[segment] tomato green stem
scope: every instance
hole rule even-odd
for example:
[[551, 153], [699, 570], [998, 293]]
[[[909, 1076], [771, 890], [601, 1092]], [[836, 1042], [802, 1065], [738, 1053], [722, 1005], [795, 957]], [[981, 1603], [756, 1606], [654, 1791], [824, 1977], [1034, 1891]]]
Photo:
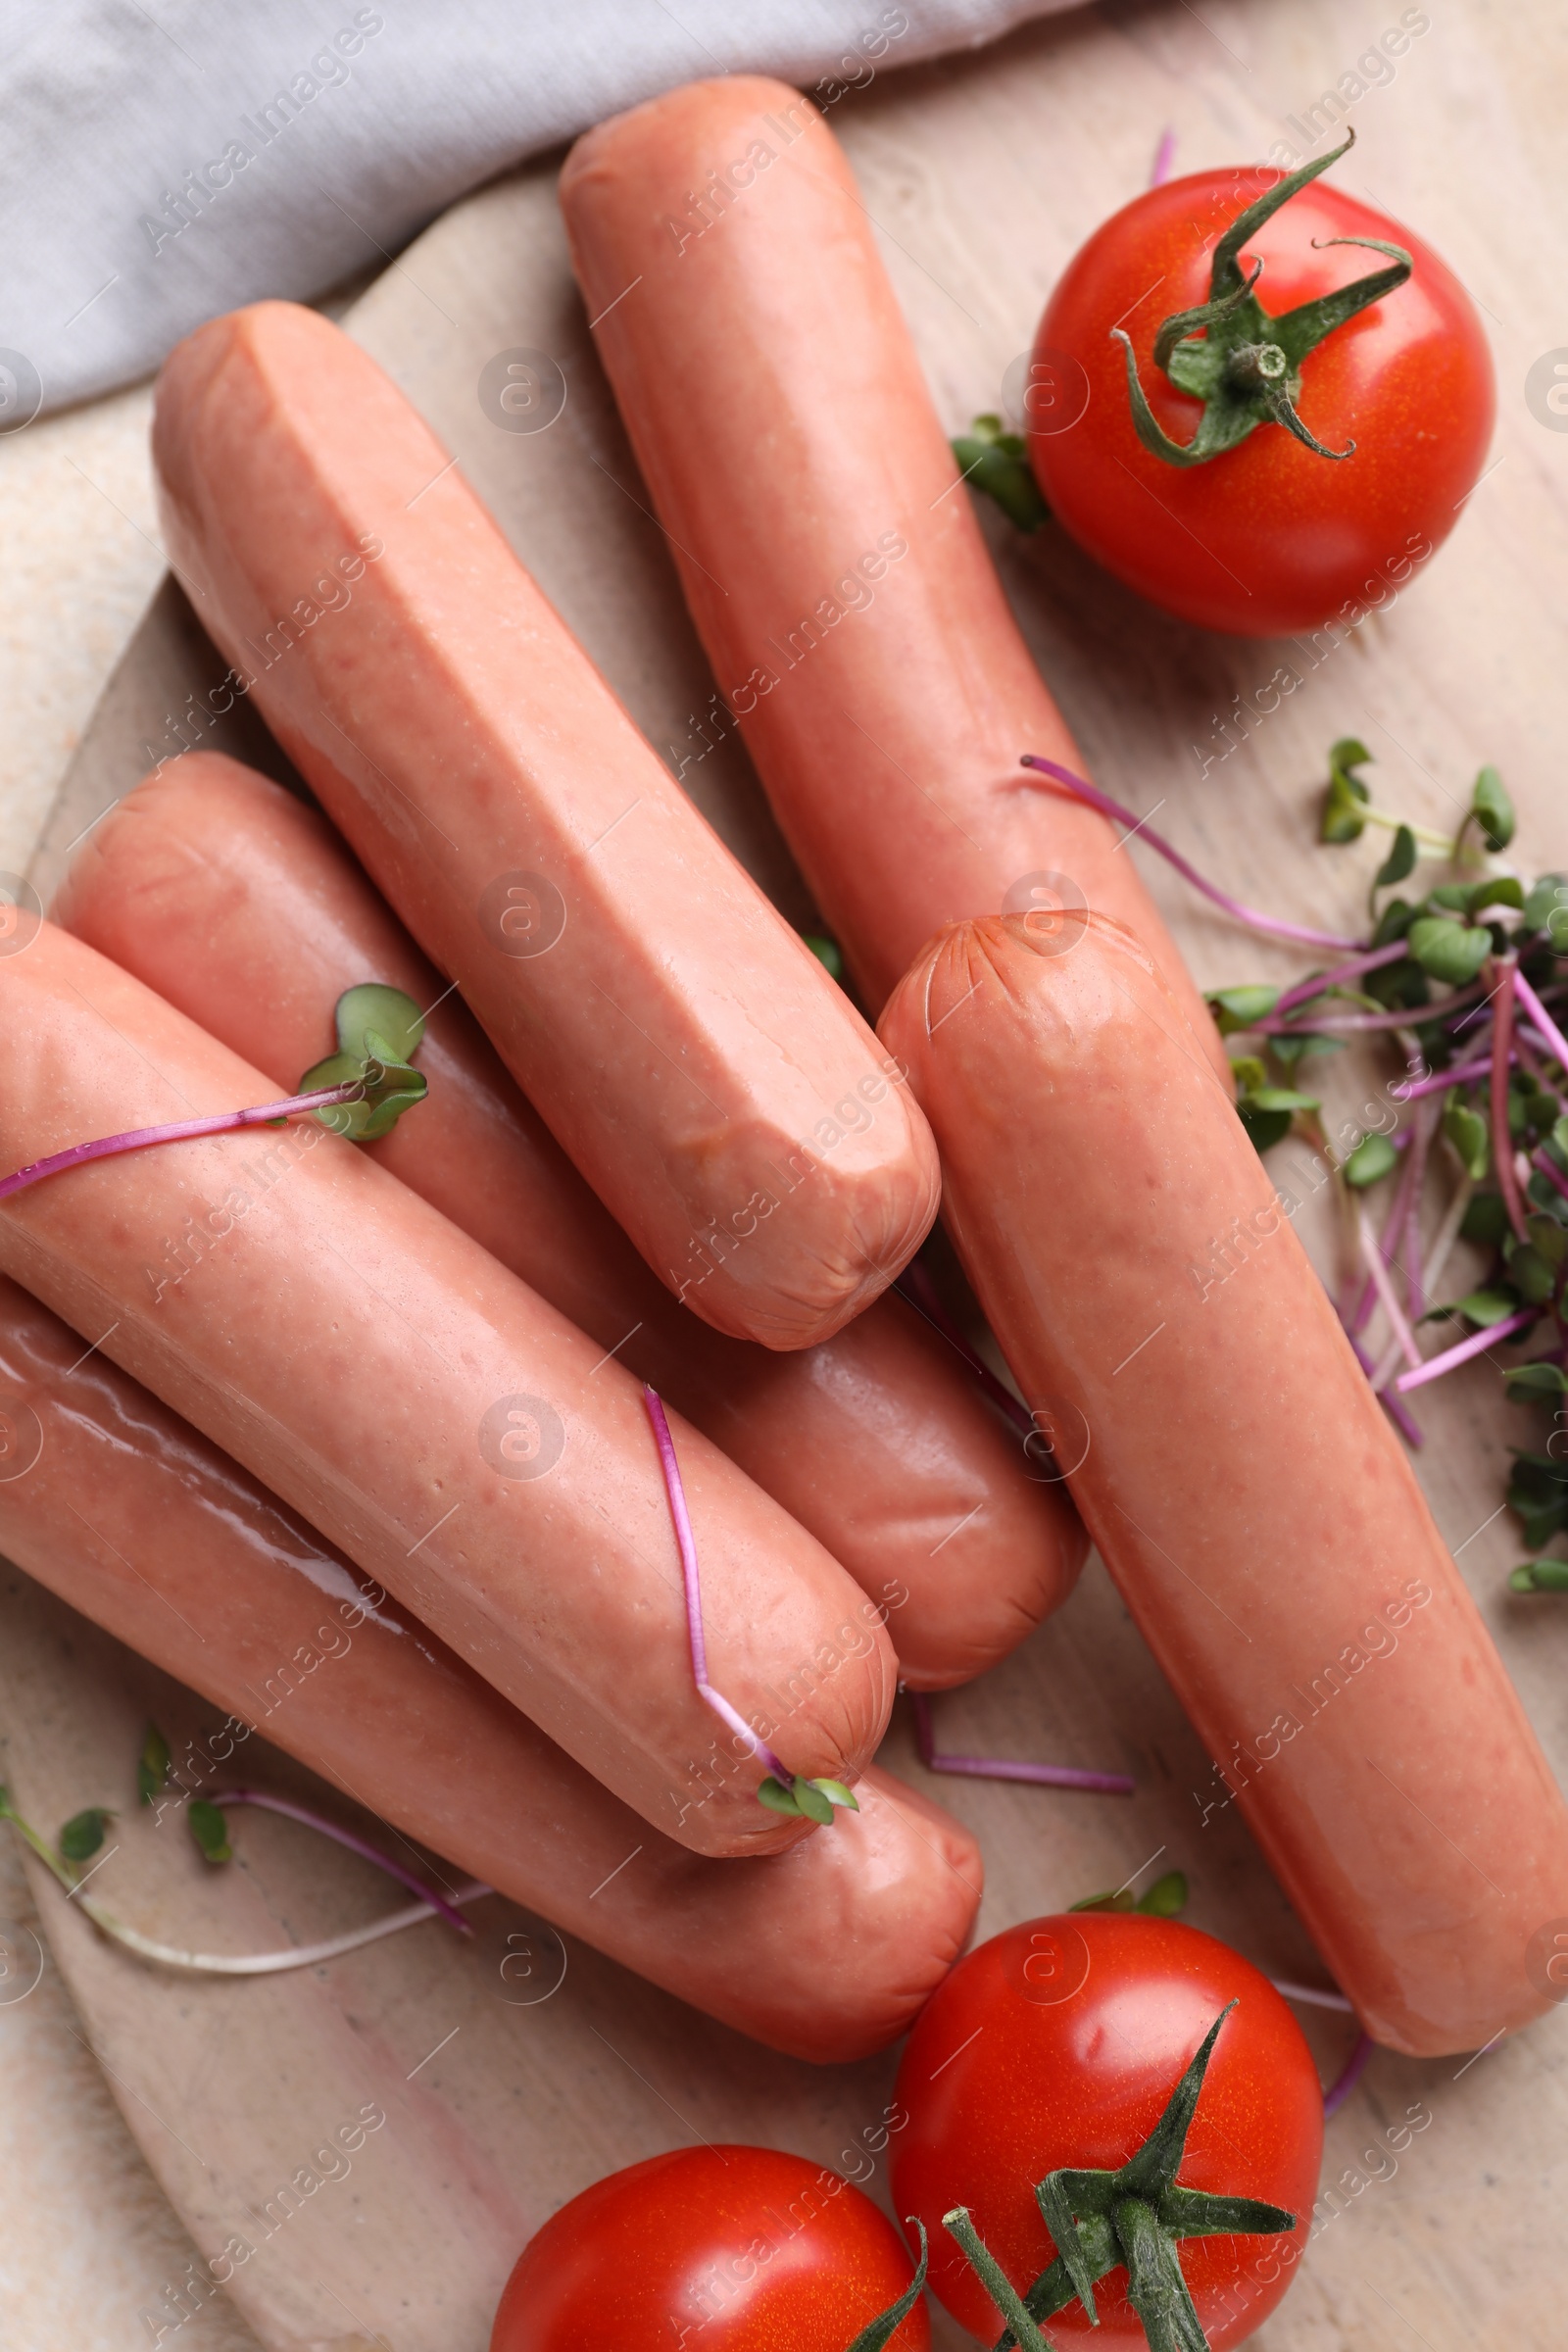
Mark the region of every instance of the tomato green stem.
[[1403, 284], [1413, 270], [1412, 256], [1401, 247], [1372, 238], [1333, 238], [1313, 243], [1359, 245], [1386, 255], [1390, 266], [1274, 318], [1265, 311], [1253, 292], [1263, 266], [1260, 261], [1244, 276], [1239, 258], [1242, 247], [1288, 200], [1346, 154], [1355, 138], [1352, 129], [1339, 147], [1281, 179], [1239, 215], [1214, 249], [1207, 301], [1166, 317], [1154, 336], [1152, 360], [1174, 387], [1203, 403], [1193, 440], [1177, 443], [1157, 422], [1144, 391], [1132, 340], [1119, 325], [1108, 330], [1123, 350], [1131, 416], [1140, 441], [1152, 454], [1175, 468], [1200, 466], [1236, 447], [1261, 423], [1276, 422], [1319, 457], [1340, 463], [1353, 454], [1355, 442], [1332, 450], [1314, 435], [1298, 414], [1302, 361], [1336, 327]]
[[1175, 2181], [1211, 2056], [1234, 2000], [1213, 2022], [1148, 2139], [1117, 2171], [1058, 2169], [1035, 2185], [1036, 2202], [1057, 2251], [1054, 2260], [1020, 2299], [959, 2208], [944, 2218], [1007, 2323], [995, 2352], [1028, 2351], [1039, 2342], [1038, 2323], [1077, 2299], [1092, 2325], [1099, 2325], [1093, 2289], [1111, 2270], [1126, 2267], [1129, 2301], [1138, 2315], [1152, 2352], [1207, 2352], [1207, 2341], [1181, 2270], [1176, 2243], [1185, 2236], [1275, 2234], [1296, 2229], [1296, 2215], [1255, 2199], [1188, 2188]]

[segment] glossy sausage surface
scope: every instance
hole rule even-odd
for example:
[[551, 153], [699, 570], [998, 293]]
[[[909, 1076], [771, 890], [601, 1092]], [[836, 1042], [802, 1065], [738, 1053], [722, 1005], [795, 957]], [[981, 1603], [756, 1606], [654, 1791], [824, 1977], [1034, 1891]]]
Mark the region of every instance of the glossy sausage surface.
[[246, 1740], [257, 1731], [410, 1837], [695, 2005], [774, 2046], [819, 2062], [858, 2057], [903, 2031], [963, 1946], [981, 1884], [974, 1840], [941, 1810], [873, 1768], [858, 1784], [859, 1815], [840, 1815], [834, 1834], [739, 1866], [695, 1856], [652, 1830], [268, 1491], [99, 1352], [82, 1363], [80, 1338], [14, 1284], [0, 1279], [0, 1549], [61, 1598], [224, 1711], [230, 1720], [183, 1769], [195, 1793], [217, 1786], [224, 1757], [234, 1784], [255, 1777]]
[[232, 667], [225, 691], [247, 692], [421, 946], [466, 1001], [564, 1147], [667, 1286], [716, 1327], [782, 1348], [829, 1336], [887, 1285], [920, 1241], [936, 1208], [937, 1177], [931, 1139], [858, 1014], [686, 799], [510, 549], [441, 445], [382, 370], [336, 326], [302, 307], [266, 302], [212, 321], [176, 348], [159, 376], [152, 446], [171, 559]]
[[1125, 1601], [1213, 1759], [1213, 1777], [1193, 1792], [1195, 1828], [1234, 1798], [1369, 2034], [1417, 2056], [1474, 2049], [1544, 2011], [1550, 1992], [1539, 1936], [1568, 1917], [1568, 1811], [1495, 1649], [1289, 1217], [1178, 1005], [1143, 949], [1117, 926], [1092, 916], [1067, 952], [1015, 917], [956, 925], [930, 944], [884, 1011], [882, 1035], [906, 1058], [944, 1152], [946, 1219], [990, 1321]]
[[[0, 1266], [274, 1490], [645, 1818], [701, 1851], [752, 1852], [789, 1841], [799, 1829], [757, 1803], [760, 1769], [696, 1695], [670, 1508], [636, 1379], [415, 1194], [312, 1119], [285, 1130], [244, 1129], [94, 1160], [34, 1185], [0, 1205]], [[679, 1421], [674, 1432], [702, 1564], [710, 1681], [744, 1716], [765, 1722], [788, 1769], [843, 1777], [870, 1760], [892, 1705], [896, 1661], [873, 1607], [833, 1559], [699, 1433]], [[92, 950], [46, 922], [24, 951], [0, 959], [0, 1161], [9, 1171], [89, 1139], [278, 1100], [266, 1078]], [[715, 1767], [724, 1785], [702, 1803]]]
[[653, 1384], [830, 1550], [883, 1609], [905, 1680], [931, 1689], [966, 1680], [1003, 1656], [1072, 1589], [1088, 1541], [1061, 1485], [1032, 1481], [1021, 1451], [952, 1350], [900, 1298], [886, 1296], [832, 1339], [809, 1349], [779, 1354], [719, 1335], [680, 1308], [654, 1277], [518, 1092], [466, 1008], [443, 985], [319, 817], [278, 785], [217, 754], [190, 753], [144, 782], [94, 827], [79, 849], [55, 906], [56, 918], [267, 1073], [281, 1094], [333, 1046], [331, 1009], [343, 989], [374, 976], [436, 1007], [417, 1058], [433, 1089], [429, 1100], [367, 1152], [476, 1240], [630, 1370]]
[[[814, 107], [782, 82], [737, 74], [681, 87], [596, 126], [575, 144], [561, 176], [561, 205], [595, 336], [726, 707], [737, 718], [788, 840], [870, 1004], [879, 1006], [921, 945], [947, 919], [1084, 900], [1128, 923], [1178, 975], [1181, 959], [1132, 865], [1102, 817], [1017, 764], [1031, 751], [1082, 772], [1082, 761], [1014, 622], [943, 432], [845, 152]], [[1221, 1068], [1224, 1059], [1207, 1013], [1183, 975], [1182, 999]]]

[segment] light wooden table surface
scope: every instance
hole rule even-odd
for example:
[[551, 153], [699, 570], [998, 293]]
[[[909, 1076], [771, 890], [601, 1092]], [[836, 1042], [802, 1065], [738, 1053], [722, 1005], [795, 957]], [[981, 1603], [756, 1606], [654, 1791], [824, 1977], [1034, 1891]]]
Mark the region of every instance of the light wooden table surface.
[[[1101, 779], [1159, 822], [1229, 888], [1286, 912], [1350, 915], [1365, 875], [1309, 852], [1311, 804], [1327, 741], [1349, 730], [1376, 744], [1388, 797], [1432, 822], [1489, 758], [1510, 781], [1535, 863], [1568, 865], [1568, 822], [1557, 768], [1568, 734], [1568, 670], [1559, 644], [1568, 541], [1568, 436], [1545, 431], [1523, 400], [1530, 364], [1568, 338], [1568, 230], [1561, 173], [1565, 41], [1556, 9], [1450, 0], [1351, 115], [1361, 138], [1348, 181], [1422, 229], [1484, 304], [1499, 369], [1500, 418], [1494, 466], [1438, 564], [1394, 612], [1359, 628], [1242, 751], [1200, 775], [1214, 714], [1269, 677], [1276, 651], [1200, 638], [1141, 610], [1051, 532], [1027, 547], [992, 530], [1022, 622]], [[838, 114], [949, 426], [995, 403], [1050, 286], [1086, 232], [1144, 182], [1162, 128], [1176, 130], [1178, 170], [1257, 157], [1401, 15], [1389, 0], [1158, 0], [1101, 8], [1027, 31], [983, 56], [892, 78]], [[457, 208], [366, 296], [353, 326], [423, 407], [661, 749], [703, 679], [677, 622], [648, 612], [670, 589], [656, 536], [587, 472], [588, 455], [622, 457], [567, 283], [545, 177], [532, 173]], [[1266, 2352], [1557, 2351], [1568, 2268], [1558, 2216], [1568, 2176], [1568, 2034], [1556, 2016], [1464, 2073], [1380, 2058], [1330, 2137], [1330, 2178], [1407, 2098], [1426, 2097], [1436, 2120], [1393, 2181], [1372, 2185], [1323, 2236], [1290, 2300], [1257, 2340]], [[200, 2187], [159, 2138], [164, 2126], [266, 2123], [260, 2078], [277, 2069], [288, 2005], [223, 2011], [235, 2054], [222, 2099], [187, 2071], [150, 2126], [136, 2099], [167, 2082], [146, 2047], [168, 2025], [156, 1999], [139, 2010], [100, 1952], [60, 1945], [84, 2008], [75, 2010], [52, 1955], [28, 1997], [0, 2003], [0, 2143], [11, 2187], [0, 2227], [0, 2328], [16, 2352], [97, 2352], [151, 2340], [141, 2320], [194, 2253], [84, 2046], [92, 2038], [121, 2074], [120, 2095], [184, 2212], [202, 2212]], [[141, 771], [141, 738], [183, 656], [168, 607], [144, 629], [95, 725], [93, 706], [162, 574], [145, 459], [146, 391], [131, 391], [0, 443], [12, 612], [0, 675], [10, 723], [0, 751], [0, 869], [55, 862], [74, 831]], [[1121, 1812], [1011, 1789], [936, 1786], [988, 1846], [987, 1931], [1132, 1872], [1162, 1838], [1195, 1879], [1194, 1916], [1284, 1969], [1301, 1939], [1239, 1829], [1202, 1847], [1183, 1822], [1190, 1740], [1096, 1569], [1066, 1614], [1011, 1665], [943, 1710], [951, 1745], [1129, 1742], [1172, 1758], [1177, 1787]], [[654, 2006], [644, 2020], [661, 2090], [646, 2100], [624, 2075], [570, 2076], [576, 2025], [560, 2016], [561, 2074], [536, 2079], [576, 2117], [556, 2194], [617, 2159], [688, 2136], [661, 2100], [709, 2128], [756, 2113], [758, 2135], [826, 2153], [854, 2082], [790, 2077]], [[1518, 1531], [1487, 1522], [1517, 1427], [1478, 1382], [1432, 1393], [1422, 1477], [1560, 1768], [1568, 1761], [1568, 1612], [1510, 1603], [1501, 1592]], [[134, 1713], [134, 1677], [87, 1642], [65, 1675], [56, 1621], [20, 1607], [7, 1622], [38, 1671], [7, 1726], [49, 1802], [84, 1769], [92, 1731], [65, 1721], [71, 1694], [97, 1689]], [[560, 442], [494, 434], [472, 399], [478, 362], [521, 343], [558, 351], [573, 385]], [[1268, 975], [1268, 954], [1199, 910], [1159, 869], [1150, 876], [1203, 982]], [[697, 771], [703, 805], [759, 870], [777, 880], [776, 849], [742, 760]], [[271, 2348], [375, 2340], [326, 2311], [307, 2338], [297, 2277], [252, 2307]], [[487, 2263], [534, 2212], [526, 2131], [481, 2235]], [[430, 1963], [383, 1961], [355, 1981], [416, 2033]], [[233, 2311], [213, 2303], [170, 2340], [225, 2352], [257, 2341]], [[577, 2018], [607, 2027], [635, 1996], [589, 1960]], [[0, 1860], [0, 1914], [26, 1936], [30, 1899], [9, 1853]], [[482, 2352], [471, 2312], [455, 2334], [388, 2337]], [[480, 2093], [458, 2074], [438, 2093], [471, 2121]], [[901, 1722], [889, 1759], [917, 1778]], [[288, 1884], [327, 1899], [309, 1870]]]

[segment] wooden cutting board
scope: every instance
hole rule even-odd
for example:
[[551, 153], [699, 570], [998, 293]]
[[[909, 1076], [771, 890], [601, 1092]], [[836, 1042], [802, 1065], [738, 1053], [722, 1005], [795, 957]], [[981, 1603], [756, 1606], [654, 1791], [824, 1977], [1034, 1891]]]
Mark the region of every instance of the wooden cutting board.
[[[43, 1881], [34, 1887], [51, 1943], [132, 2132], [205, 2255], [239, 2240], [229, 2290], [269, 2352], [482, 2352], [500, 2284], [527, 2234], [564, 2199], [614, 2165], [699, 2138], [761, 2139], [856, 2171], [889, 2101], [893, 2058], [818, 2071], [762, 2051], [497, 1899], [477, 1907], [471, 1947], [433, 1922], [326, 1968], [252, 1984], [166, 1980], [122, 1957]], [[1375, 855], [1311, 848], [1314, 800], [1330, 739], [1359, 732], [1378, 755], [1380, 798], [1443, 822], [1484, 760], [1499, 764], [1521, 808], [1524, 857], [1568, 867], [1559, 749], [1568, 739], [1568, 668], [1558, 643], [1568, 534], [1568, 442], [1526, 404], [1526, 371], [1568, 335], [1560, 104], [1563, 29], [1548, 7], [1446, 0], [1382, 85], [1348, 101], [1361, 144], [1338, 176], [1422, 228], [1485, 304], [1502, 391], [1494, 465], [1428, 576], [1327, 652], [1203, 638], [1137, 605], [1051, 529], [1027, 544], [988, 521], [1021, 622], [1098, 774], [1242, 897], [1319, 923], [1355, 918]], [[1260, 156], [1323, 91], [1361, 84], [1355, 62], [1401, 12], [1329, 0], [1259, 0], [1198, 11], [1174, 1], [1089, 11], [1031, 29], [982, 56], [887, 78], [836, 112], [950, 429], [998, 404], [1052, 281], [1087, 231], [1145, 183], [1162, 128], [1175, 128], [1180, 170]], [[368, 289], [347, 321], [440, 432], [529, 565], [696, 801], [794, 920], [808, 906], [733, 734], [704, 751], [712, 683], [683, 616], [673, 572], [589, 345], [545, 168], [517, 174], [448, 213]], [[1568, 2271], [1559, 2215], [1568, 2179], [1568, 2021], [1560, 2013], [1477, 2059], [1421, 2064], [1380, 2053], [1329, 2134], [1324, 2180], [1340, 2189], [1289, 2301], [1254, 2340], [1268, 2352], [1556, 2352]], [[1232, 1810], [1200, 1823], [1209, 1766], [1096, 1562], [1071, 1604], [1002, 1669], [937, 1703], [944, 1745], [1131, 1768], [1140, 1791], [1130, 1803], [950, 1780], [928, 1784], [980, 1835], [988, 1872], [981, 1934], [1159, 1867], [1187, 1870], [1193, 1918], [1278, 1974], [1323, 1982], [1322, 1970]], [[6, 1771], [27, 1812], [51, 1827], [89, 1801], [122, 1808], [99, 1886], [145, 1929], [230, 1950], [315, 1939], [398, 1902], [375, 1874], [275, 1817], [245, 1816], [236, 1866], [214, 1875], [132, 1805], [132, 1763], [149, 1714], [176, 1740], [213, 1713], [12, 1571], [0, 1571], [0, 1717], [10, 1729]], [[1422, 1479], [1559, 1771], [1568, 1774], [1568, 1607], [1507, 1594], [1518, 1531], [1498, 1510], [1507, 1446], [1525, 1434], [1483, 1366], [1424, 1395]], [[102, 703], [38, 846], [33, 878], [47, 898], [72, 842], [175, 742], [180, 710], [224, 668], [172, 584], [160, 593]], [[1268, 977], [1285, 968], [1136, 851], [1202, 983]], [[489, 362], [542, 352], [564, 374], [565, 407], [544, 431], [500, 430], [480, 392]], [[353, 1808], [256, 1740], [247, 1770], [350, 1819]], [[1220, 732], [1285, 662], [1301, 683], [1267, 718]], [[231, 720], [204, 740], [285, 773], [273, 745]], [[1346, 2055], [1345, 2021], [1303, 2015], [1326, 2077]], [[318, 2152], [342, 2126], [373, 2114], [347, 2171]], [[901, 1708], [884, 1759], [923, 1784]], [[1336, 1069], [1347, 1114], [1378, 1071]], [[1417, 2104], [1427, 2122], [1396, 2156], [1386, 2137]], [[201, 2306], [172, 2278], [167, 2324]], [[1337, 1238], [1321, 1226], [1306, 1237], [1327, 1270]]]

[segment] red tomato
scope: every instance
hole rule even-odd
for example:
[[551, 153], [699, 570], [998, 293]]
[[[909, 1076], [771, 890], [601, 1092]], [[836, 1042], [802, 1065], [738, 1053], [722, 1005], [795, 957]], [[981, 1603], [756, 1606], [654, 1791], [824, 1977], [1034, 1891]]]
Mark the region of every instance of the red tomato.
[[[1378, 254], [1312, 241], [1368, 236], [1405, 247], [1415, 264], [1408, 282], [1330, 332], [1302, 361], [1298, 415], [1323, 444], [1355, 452], [1340, 463], [1313, 453], [1273, 420], [1210, 462], [1181, 469], [1144, 448], [1132, 423], [1123, 348], [1109, 333], [1119, 323], [1131, 337], [1150, 408], [1172, 440], [1191, 441], [1201, 404], [1174, 387], [1152, 361], [1153, 338], [1165, 316], [1205, 302], [1212, 246], [1239, 215], [1276, 183], [1274, 173], [1254, 169], [1199, 173], [1145, 192], [1103, 224], [1078, 253], [1051, 298], [1037, 336], [1029, 445], [1033, 469], [1052, 512], [1079, 544], [1119, 579], [1173, 614], [1212, 628], [1255, 637], [1310, 631], [1338, 614], [1349, 623], [1391, 595], [1448, 534], [1485, 462], [1494, 419], [1494, 381], [1489, 347], [1474, 304], [1446, 265], [1410, 231], [1322, 179], [1298, 190], [1243, 246], [1243, 270], [1263, 260], [1255, 297], [1273, 318], [1385, 266]], [[1051, 427], [1079, 405], [1084, 387], [1071, 362], [1087, 375], [1088, 406], [1066, 430]]]
[[[1001, 2332], [1000, 2316], [941, 2220], [956, 2205], [965, 2205], [981, 2237], [1019, 2292], [1026, 2292], [1056, 2253], [1033, 2197], [1034, 2184], [1056, 2168], [1118, 2169], [1149, 2135], [1216, 2015], [1235, 1998], [1209, 2063], [1177, 2177], [1181, 2186], [1262, 2199], [1298, 2216], [1292, 2234], [1185, 2238], [1178, 2259], [1213, 2352], [1222, 2352], [1256, 2328], [1284, 2293], [1309, 2227], [1323, 2141], [1322, 2094], [1310, 2052], [1287, 2004], [1255, 1968], [1228, 1946], [1179, 1922], [1131, 1914], [1086, 1913], [1032, 1921], [995, 1937], [961, 1962], [921, 2012], [901, 2067], [896, 2095], [911, 2115], [893, 2165], [895, 2211], [923, 2220], [931, 2240], [930, 2288], [965, 2327], [989, 2343]], [[1147, 2352], [1144, 2329], [1125, 2298], [1126, 2270], [1113, 2270], [1097, 2288], [1096, 2352]], [[1057, 2341], [1091, 2333], [1083, 2305], [1075, 2300], [1043, 2325]]]
[[[914, 2269], [891, 2224], [863, 2194], [837, 2174], [795, 2156], [753, 2146], [683, 2149], [634, 2165], [601, 2180], [563, 2207], [531, 2239], [511, 2276], [497, 2314], [490, 2352], [599, 2352], [607, 2346], [699, 2352], [843, 2352], [862, 2328], [897, 2301], [913, 2279]], [[888, 2352], [928, 2352], [930, 2325], [922, 2298], [890, 2340]]]

